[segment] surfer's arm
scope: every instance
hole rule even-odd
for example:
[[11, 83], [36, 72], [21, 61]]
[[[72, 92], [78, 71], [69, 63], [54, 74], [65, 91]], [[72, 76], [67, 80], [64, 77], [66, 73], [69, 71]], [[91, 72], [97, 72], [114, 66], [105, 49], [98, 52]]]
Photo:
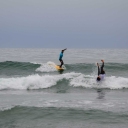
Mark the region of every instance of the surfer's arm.
[[104, 60], [100, 60], [102, 61], [101, 71], [103, 71], [104, 64]]
[[104, 65], [104, 60], [100, 60], [102, 61], [102, 66], [101, 66], [103, 69]]
[[61, 51], [63, 51], [67, 50], [67, 48], [66, 48]]
[[98, 70], [98, 77], [100, 75], [100, 71], [99, 64], [97, 62]]

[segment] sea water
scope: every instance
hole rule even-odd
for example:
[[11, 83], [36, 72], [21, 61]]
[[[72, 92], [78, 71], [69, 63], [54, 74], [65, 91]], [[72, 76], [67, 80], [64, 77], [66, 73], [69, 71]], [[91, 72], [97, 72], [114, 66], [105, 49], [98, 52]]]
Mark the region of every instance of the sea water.
[[[0, 128], [86, 128], [112, 128], [127, 128], [128, 126], [128, 59], [128, 49], [67, 49], [64, 53], [63, 57], [65, 69], [64, 71], [58, 71], [50, 64], [60, 64], [59, 59], [59, 55], [62, 49], [0, 49], [0, 117]], [[97, 72], [97, 68], [96, 63], [98, 62], [101, 66], [101, 59], [104, 59], [105, 63], [104, 69], [106, 73], [105, 79], [101, 82], [96, 82]]]

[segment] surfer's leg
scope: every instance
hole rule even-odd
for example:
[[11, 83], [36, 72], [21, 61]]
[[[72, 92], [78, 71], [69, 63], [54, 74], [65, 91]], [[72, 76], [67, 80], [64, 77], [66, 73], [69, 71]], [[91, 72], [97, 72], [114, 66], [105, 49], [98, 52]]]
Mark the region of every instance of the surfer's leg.
[[64, 63], [63, 64], [63, 60], [61, 60], [61, 62], [60, 69]]
[[60, 63], [61, 63], [60, 66], [61, 68], [62, 60], [63, 59], [59, 59]]
[[105, 72], [103, 68], [104, 68], [104, 61], [102, 60], [101, 59], [102, 63], [101, 70], [101, 74], [105, 74]]

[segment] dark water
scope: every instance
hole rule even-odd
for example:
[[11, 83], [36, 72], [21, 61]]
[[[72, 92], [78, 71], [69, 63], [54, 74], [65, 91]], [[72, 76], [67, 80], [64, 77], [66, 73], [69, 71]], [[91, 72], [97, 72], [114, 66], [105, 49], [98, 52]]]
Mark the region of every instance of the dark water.
[[[46, 108], [26, 107], [18, 107], [18, 106], [9, 110], [3, 111], [5, 112], [0, 112], [0, 126], [6, 128], [35, 128], [33, 127], [39, 128], [46, 127], [44, 128], [59, 127], [63, 128], [67, 127], [71, 127], [76, 128], [81, 127], [79, 128], [91, 127], [91, 128], [100, 126], [100, 127], [104, 128], [111, 127], [117, 128], [115, 127], [127, 127], [128, 123], [128, 114], [122, 113], [117, 113], [109, 112], [98, 110], [84, 110], [65, 108], [53, 108], [55, 107]], [[6, 121], [5, 119], [6, 117]]]

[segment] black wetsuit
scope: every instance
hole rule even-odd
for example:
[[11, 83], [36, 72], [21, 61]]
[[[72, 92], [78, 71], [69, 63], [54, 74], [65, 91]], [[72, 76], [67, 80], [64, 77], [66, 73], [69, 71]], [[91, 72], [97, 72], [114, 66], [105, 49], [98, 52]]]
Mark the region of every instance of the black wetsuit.
[[105, 71], [103, 70], [104, 66], [104, 62], [103, 62], [100, 70], [99, 65], [98, 68], [98, 76], [100, 76], [100, 80], [103, 80], [105, 76]]

